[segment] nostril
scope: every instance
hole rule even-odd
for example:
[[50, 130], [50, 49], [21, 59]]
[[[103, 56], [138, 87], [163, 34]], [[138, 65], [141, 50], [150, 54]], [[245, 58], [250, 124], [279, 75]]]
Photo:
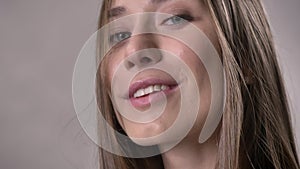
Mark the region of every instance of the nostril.
[[125, 63], [125, 67], [128, 69], [132, 69], [130, 68], [134, 67], [134, 63], [130, 61], [126, 61]]
[[141, 69], [145, 67], [153, 65], [159, 62], [162, 58], [162, 54], [156, 49], [144, 49], [124, 58], [125, 60], [123, 64], [127, 70], [132, 69], [132, 70], [136, 68], [139, 69]]
[[145, 64], [147, 64], [151, 62], [153, 60], [151, 58], [147, 57], [143, 57], [140, 59], [140, 63], [144, 65]]

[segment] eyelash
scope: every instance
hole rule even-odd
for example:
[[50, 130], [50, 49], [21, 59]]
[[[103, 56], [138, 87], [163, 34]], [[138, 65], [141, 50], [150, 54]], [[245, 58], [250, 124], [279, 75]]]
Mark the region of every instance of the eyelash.
[[[178, 14], [170, 17], [164, 20], [161, 24], [161, 25], [170, 26], [177, 26], [183, 24], [185, 24], [181, 22], [190, 22], [194, 21], [194, 17], [189, 14], [184, 13], [182, 14]], [[114, 44], [113, 45], [123, 41], [129, 38], [130, 38], [132, 33], [128, 31], [121, 31], [123, 32], [118, 32], [110, 36], [109, 39], [110, 44]], [[183, 20], [179, 22], [181, 23], [168, 24], [165, 24], [168, 22], [172, 20], [173, 19], [181, 19]], [[118, 36], [121, 35], [125, 35], [125, 37], [120, 39], [115, 39], [120, 37]]]
[[[114, 34], [110, 35], [109, 40], [110, 44], [114, 44], [113, 45], [122, 41], [126, 39], [130, 38], [132, 33], [128, 31], [121, 31], [123, 32], [118, 32]], [[116, 39], [121, 37], [118, 36], [120, 35], [124, 35], [126, 36], [122, 38], [121, 36], [122, 39]]]
[[[175, 15], [169, 18], [166, 19], [161, 23], [164, 24], [171, 20], [172, 19], [176, 18], [176, 19], [180, 18], [178, 19], [183, 19], [183, 21], [192, 22], [194, 20], [193, 16], [192, 16], [189, 14], [179, 14]], [[178, 24], [174, 24], [172, 25], [176, 25]]]

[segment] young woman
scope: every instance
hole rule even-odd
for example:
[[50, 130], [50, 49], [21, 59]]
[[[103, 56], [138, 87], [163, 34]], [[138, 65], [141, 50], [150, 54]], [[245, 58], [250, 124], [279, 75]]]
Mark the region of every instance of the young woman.
[[[175, 146], [169, 150], [153, 157], [135, 158], [123, 157], [106, 151], [100, 148], [99, 153], [101, 169], [139, 169], [143, 168], [186, 169], [245, 169], [249, 168], [299, 169], [299, 163], [295, 146], [294, 137], [291, 127], [289, 111], [287, 100], [269, 25], [260, 0], [220, 0], [216, 1], [204, 0], [104, 0], [99, 21], [99, 28], [119, 18], [133, 14], [149, 12], [167, 13], [174, 16], [167, 19], [163, 23], [169, 26], [187, 22], [199, 28], [207, 37], [219, 55], [223, 66], [226, 80], [226, 93], [224, 110], [222, 118], [215, 132], [204, 143], [199, 143], [198, 138], [207, 116], [211, 90], [208, 73], [199, 58], [179, 41], [161, 35], [145, 34], [134, 36], [127, 30], [113, 36], [111, 41], [121, 44], [109, 52], [108, 56], [101, 61], [97, 77], [97, 98], [100, 111], [113, 128], [123, 134], [136, 138], [146, 138], [162, 133], [174, 122], [177, 116], [181, 98], [178, 88], [178, 81], [162, 71], [149, 69], [138, 73], [132, 80], [128, 78], [129, 84], [139, 84], [140, 88], [135, 87], [130, 96], [140, 100], [131, 104], [139, 110], [146, 110], [148, 105], [141, 101], [142, 97], [161, 92], [165, 93], [168, 101], [163, 114], [157, 120], [147, 123], [139, 123], [133, 122], [122, 116], [120, 112], [122, 107], [115, 108], [112, 84], [114, 80], [113, 76], [119, 65], [124, 63], [128, 69], [156, 64], [165, 59], [160, 56], [145, 56], [137, 55], [128, 59], [134, 53], [144, 49], [155, 48], [170, 51], [178, 56], [189, 68], [195, 77], [201, 101], [198, 115], [189, 133]], [[179, 85], [185, 86], [190, 83], [188, 79]], [[100, 42], [100, 52], [104, 44]]]

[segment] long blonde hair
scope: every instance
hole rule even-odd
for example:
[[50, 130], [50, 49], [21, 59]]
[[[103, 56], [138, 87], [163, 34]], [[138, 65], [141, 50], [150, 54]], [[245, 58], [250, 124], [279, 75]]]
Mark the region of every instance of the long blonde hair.
[[[221, 55], [226, 77], [226, 93], [227, 91], [225, 110], [223, 114], [222, 124], [220, 135], [218, 157], [218, 164], [217, 168], [222, 169], [262, 168], [275, 169], [299, 169], [299, 163], [295, 146], [294, 137], [290, 121], [290, 112], [287, 101], [285, 90], [277, 60], [277, 55], [275, 51], [273, 40], [268, 22], [262, 5], [260, 0], [203, 0], [207, 6], [210, 12], [214, 22], [221, 49]], [[117, 156], [107, 152], [100, 148], [99, 151], [100, 169], [120, 169], [147, 168], [153, 159], [161, 163], [161, 158], [159, 157], [140, 159], [133, 159]], [[114, 115], [113, 108], [106, 89], [107, 81], [105, 75], [106, 65], [105, 61], [100, 64], [99, 72], [97, 75], [97, 99], [100, 110], [108, 122], [118, 131], [123, 131]], [[99, 29], [108, 22], [107, 17], [107, 12], [111, 5], [111, 0], [104, 0], [100, 14]]]

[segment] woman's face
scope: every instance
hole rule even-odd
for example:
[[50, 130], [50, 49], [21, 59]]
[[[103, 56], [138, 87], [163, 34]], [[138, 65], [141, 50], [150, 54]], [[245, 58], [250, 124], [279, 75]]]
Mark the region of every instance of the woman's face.
[[[140, 123], [122, 116], [122, 106], [117, 108], [114, 103], [116, 115], [120, 124], [128, 136], [136, 138], [145, 138], [155, 136], [162, 133], [172, 126], [178, 115], [180, 109], [182, 98], [180, 89], [185, 88], [200, 94], [199, 111], [194, 125], [188, 135], [189, 138], [197, 139], [205, 121], [210, 106], [211, 94], [211, 88], [208, 74], [202, 62], [192, 50], [181, 42], [173, 38], [161, 35], [151, 34], [141, 34], [136, 36], [132, 36], [130, 31], [124, 31], [113, 36], [113, 40], [120, 44], [109, 54], [107, 70], [108, 80], [112, 87], [114, 76], [126, 76], [129, 72], [136, 71], [136, 75], [129, 80], [129, 87], [124, 91], [119, 91], [128, 94], [128, 97], [120, 98], [128, 101], [127, 104], [142, 112], [150, 108], [150, 105], [159, 102], [163, 99], [167, 100], [166, 104], [161, 115], [153, 121], [145, 123]], [[208, 38], [219, 52], [218, 42], [213, 22], [207, 7], [199, 0], [114, 0], [110, 11], [111, 21], [119, 18], [128, 15], [146, 12], [157, 12], [170, 14], [175, 16], [164, 20], [162, 24], [171, 27], [188, 21], [200, 29]], [[152, 68], [166, 60], [166, 55], [155, 52], [146, 52], [140, 55], [135, 53], [145, 49], [152, 49], [154, 48], [169, 52], [180, 59], [184, 63], [188, 66], [196, 80], [197, 88], [193, 88], [191, 78], [182, 76], [183, 68], [176, 62], [170, 64], [177, 68], [172, 75], [162, 70]], [[144, 26], [142, 22], [132, 22], [131, 27], [140, 26], [148, 27], [146, 21]], [[125, 65], [126, 70], [116, 75], [121, 64]], [[112, 97], [114, 88], [111, 88], [110, 94], [112, 102], [115, 103], [115, 97]], [[186, 114], [190, 113], [183, 111]]]

